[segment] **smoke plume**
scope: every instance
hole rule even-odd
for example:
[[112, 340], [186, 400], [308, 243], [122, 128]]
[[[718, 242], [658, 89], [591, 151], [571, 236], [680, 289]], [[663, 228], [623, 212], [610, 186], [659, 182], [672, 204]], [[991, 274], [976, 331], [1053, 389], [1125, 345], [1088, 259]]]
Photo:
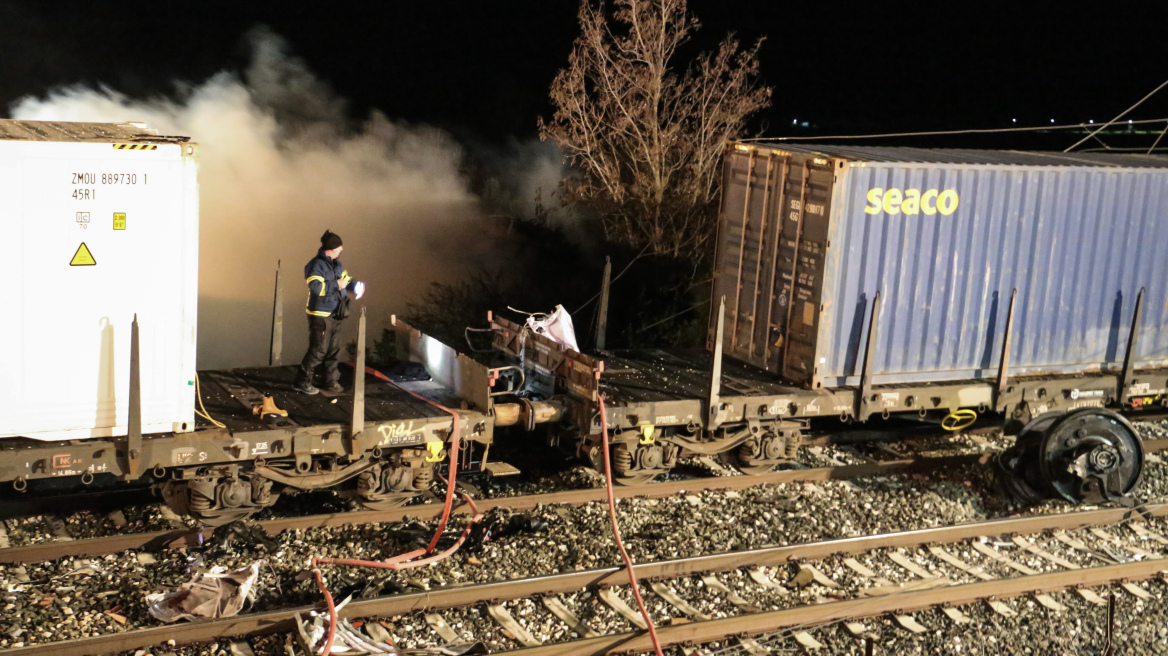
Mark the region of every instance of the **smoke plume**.
[[[275, 267], [282, 261], [284, 285], [284, 362], [298, 361], [306, 347], [304, 265], [314, 255], [325, 228], [340, 234], [346, 242], [342, 260], [355, 278], [366, 281], [369, 289], [360, 304], [368, 307], [371, 337], [432, 282], [448, 281], [489, 256], [487, 245], [475, 238], [485, 214], [460, 173], [462, 150], [447, 134], [432, 128], [395, 123], [376, 113], [359, 126], [347, 125], [344, 102], [293, 56], [279, 37], [262, 30], [252, 34], [253, 62], [242, 76], [223, 72], [198, 85], [184, 87], [172, 98], [135, 101], [111, 89], [69, 88], [55, 91], [46, 98], [24, 98], [12, 108], [15, 119], [112, 122], [141, 121], [165, 134], [187, 135], [201, 145], [201, 199], [198, 367], [209, 368], [266, 364]], [[356, 321], [348, 321], [346, 339], [354, 338]], [[547, 165], [539, 165], [538, 173], [547, 178]]]

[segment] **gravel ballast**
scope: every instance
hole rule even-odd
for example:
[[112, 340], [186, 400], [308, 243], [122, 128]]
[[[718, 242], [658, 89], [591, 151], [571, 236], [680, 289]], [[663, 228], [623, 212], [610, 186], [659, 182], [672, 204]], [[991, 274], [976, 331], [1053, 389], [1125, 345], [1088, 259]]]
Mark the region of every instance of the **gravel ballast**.
[[[736, 492], [696, 492], [663, 499], [629, 499], [618, 502], [622, 534], [635, 561], [645, 561], [979, 521], [1026, 512], [1066, 512], [1069, 504], [1051, 501], [1024, 509], [999, 498], [988, 467], [977, 466], [926, 475], [757, 487]], [[232, 569], [263, 559], [253, 611], [316, 603], [320, 593], [305, 571], [311, 556], [381, 559], [412, 549], [429, 539], [433, 524], [345, 526], [287, 532], [275, 538], [274, 550], [243, 542], [191, 550], [144, 554], [129, 552], [96, 559], [67, 559], [25, 567], [29, 581], [21, 581], [14, 567], [0, 567], [4, 612], [0, 614], [0, 648], [87, 636], [160, 624], [147, 614], [144, 599], [147, 593], [173, 590], [189, 578], [191, 568], [217, 565]], [[486, 582], [619, 565], [620, 559], [612, 542], [605, 505], [593, 504], [575, 507], [542, 507], [528, 514], [538, 530], [524, 530], [490, 540], [478, 551], [463, 551], [434, 566], [398, 574], [328, 566], [324, 573], [335, 596], [365, 596], [426, 589], [457, 583]], [[1168, 499], [1168, 468], [1160, 456], [1150, 456], [1138, 496], [1145, 502]], [[709, 614], [732, 610], [697, 587], [677, 592]], [[1168, 438], [1168, 422], [1137, 424], [1146, 439]], [[525, 615], [511, 608], [517, 619], [530, 616], [537, 625], [551, 615], [541, 605]], [[821, 453], [841, 461], [858, 457], [848, 449], [827, 447]], [[935, 623], [943, 638], [971, 633]], [[897, 571], [883, 566], [877, 573], [896, 581]], [[466, 622], [486, 611], [467, 609]], [[827, 575], [834, 577], [843, 567], [833, 562]], [[963, 448], [989, 448], [974, 439]], [[776, 581], [786, 580], [787, 572], [773, 572]], [[758, 595], [750, 601], [764, 606], [764, 599]]]

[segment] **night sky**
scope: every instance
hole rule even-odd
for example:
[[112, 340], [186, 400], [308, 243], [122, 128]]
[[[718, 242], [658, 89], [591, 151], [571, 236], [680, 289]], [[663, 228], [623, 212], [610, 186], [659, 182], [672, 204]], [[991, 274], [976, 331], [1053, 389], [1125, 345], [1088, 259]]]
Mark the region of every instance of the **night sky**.
[[[490, 140], [533, 137], [537, 115], [550, 115], [546, 89], [565, 60], [576, 32], [574, 0], [315, 2], [79, 2], [0, 1], [0, 113], [22, 95], [42, 94], [58, 84], [103, 83], [134, 97], [170, 93], [175, 79], [198, 83], [219, 70], [241, 70], [248, 61], [247, 31], [263, 24], [289, 41], [291, 49], [346, 100], [352, 117], [359, 120], [375, 107], [394, 119], [439, 125], [461, 136]], [[1007, 126], [1016, 117], [1019, 125], [1107, 120], [1168, 78], [1168, 43], [1162, 32], [1168, 10], [1164, 2], [1111, 2], [1086, 10], [1070, 3], [1030, 2], [878, 3], [691, 0], [689, 9], [705, 23], [693, 46], [707, 49], [730, 30], [745, 40], [769, 37], [761, 56], [763, 80], [775, 88], [773, 107], [752, 125], [768, 136]], [[1137, 118], [1168, 117], [1167, 89], [1132, 114]], [[1049, 145], [1056, 148], [1076, 140], [1063, 135]], [[807, 129], [791, 125], [795, 119], [811, 123]]]

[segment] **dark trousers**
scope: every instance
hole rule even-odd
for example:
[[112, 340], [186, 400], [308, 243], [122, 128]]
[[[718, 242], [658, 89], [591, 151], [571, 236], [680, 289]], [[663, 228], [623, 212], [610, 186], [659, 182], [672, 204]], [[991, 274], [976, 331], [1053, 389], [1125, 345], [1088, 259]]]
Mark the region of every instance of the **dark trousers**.
[[302, 361], [296, 380], [296, 385], [303, 386], [312, 383], [317, 367], [323, 365], [324, 385], [327, 387], [339, 381], [338, 365], [340, 320], [329, 317], [308, 316], [309, 330], [309, 347]]

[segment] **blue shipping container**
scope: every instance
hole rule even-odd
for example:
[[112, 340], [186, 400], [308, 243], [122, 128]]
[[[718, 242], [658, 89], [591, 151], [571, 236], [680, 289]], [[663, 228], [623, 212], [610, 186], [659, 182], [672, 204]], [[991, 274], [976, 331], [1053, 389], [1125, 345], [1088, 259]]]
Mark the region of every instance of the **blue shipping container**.
[[1117, 370], [1123, 365], [1137, 295], [1145, 289], [1134, 360], [1137, 368], [1168, 367], [1168, 159], [1148, 156], [867, 148], [737, 145], [727, 150], [713, 298], [727, 297], [725, 352], [811, 388], [859, 385], [875, 296], [880, 298], [871, 374], [875, 384], [997, 378], [1012, 291], [1016, 290], [1008, 371], [1010, 375], [1071, 374]]

